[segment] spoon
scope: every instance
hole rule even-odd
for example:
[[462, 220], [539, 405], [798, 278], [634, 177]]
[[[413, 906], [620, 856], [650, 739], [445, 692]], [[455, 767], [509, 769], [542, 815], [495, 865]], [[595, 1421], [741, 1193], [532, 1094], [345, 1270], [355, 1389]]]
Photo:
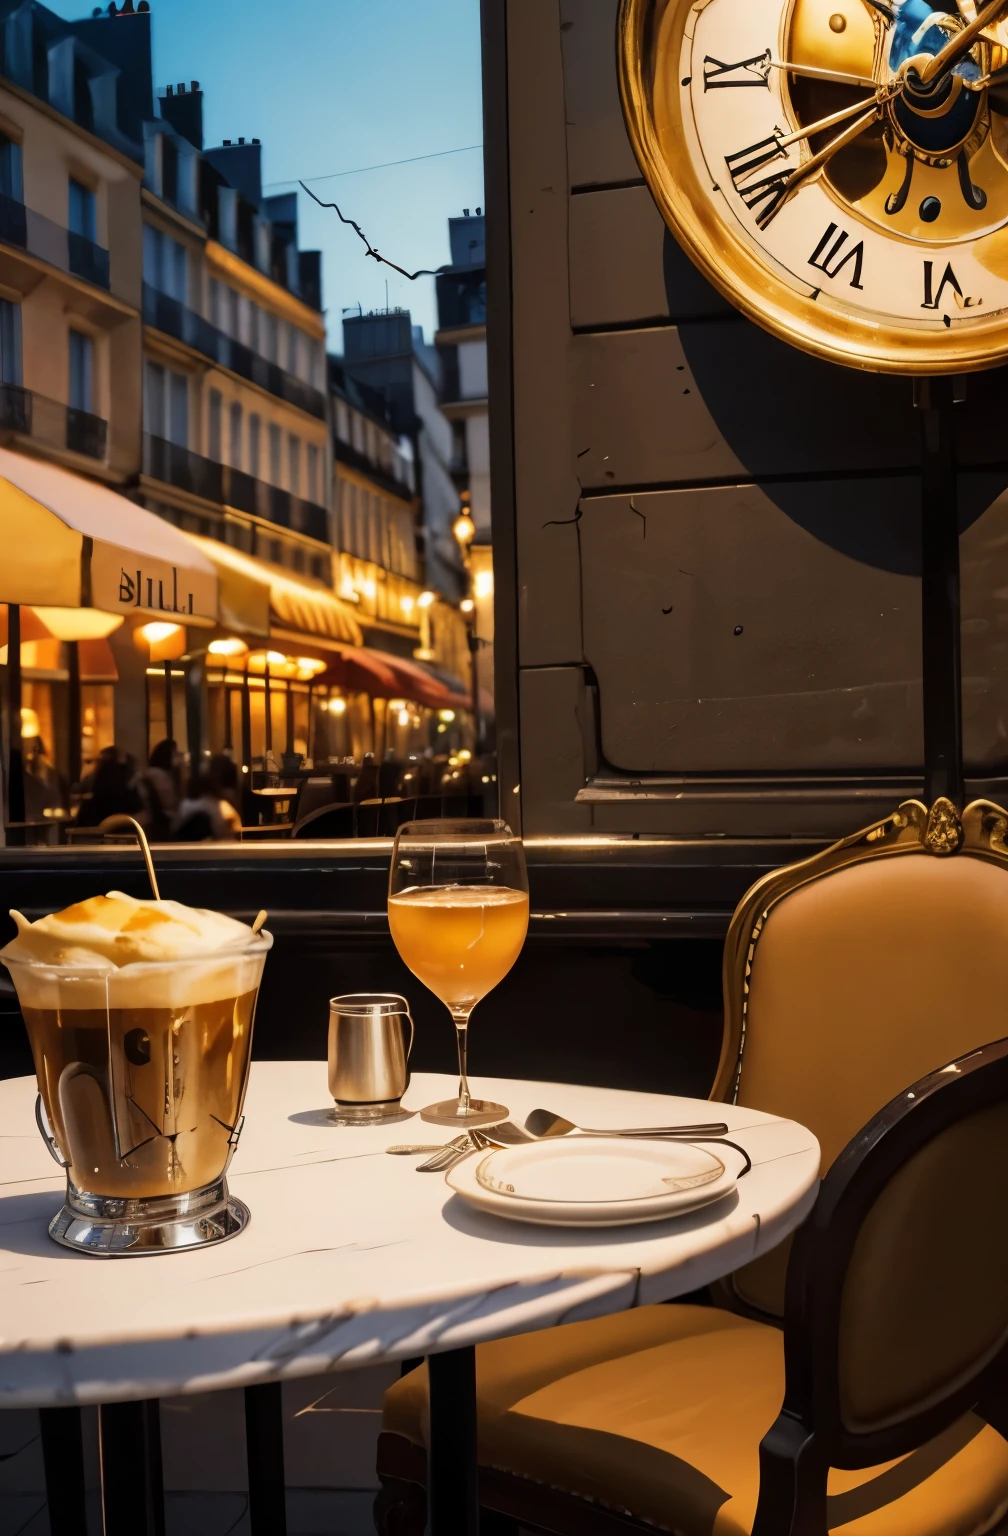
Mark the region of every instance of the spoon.
[[643, 1127], [615, 1128], [590, 1128], [580, 1127], [570, 1120], [545, 1109], [539, 1108], [533, 1110], [525, 1119], [525, 1129], [531, 1136], [539, 1138], [561, 1137], [573, 1133], [590, 1136], [612, 1136], [640, 1138], [718, 1136], [727, 1135], [728, 1124], [721, 1122]]

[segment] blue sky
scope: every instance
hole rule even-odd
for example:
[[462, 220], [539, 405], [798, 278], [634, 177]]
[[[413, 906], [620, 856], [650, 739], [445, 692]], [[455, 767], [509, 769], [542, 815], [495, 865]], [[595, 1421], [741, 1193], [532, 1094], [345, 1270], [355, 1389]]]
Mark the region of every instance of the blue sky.
[[[263, 141], [263, 173], [268, 192], [285, 190], [300, 178], [359, 222], [374, 246], [405, 268], [435, 267], [448, 260], [447, 218], [484, 203], [481, 149], [361, 173], [357, 169], [482, 143], [479, 0], [152, 0], [155, 86], [198, 79], [204, 89], [206, 143], [256, 136]], [[300, 193], [300, 244], [324, 249], [324, 297], [332, 348], [341, 350], [341, 310], [347, 306], [380, 307], [387, 301], [409, 307], [430, 340], [436, 323], [433, 279], [410, 283], [368, 258], [355, 234]], [[91, 14], [86, 0], [44, 0], [52, 10], [69, 19]]]

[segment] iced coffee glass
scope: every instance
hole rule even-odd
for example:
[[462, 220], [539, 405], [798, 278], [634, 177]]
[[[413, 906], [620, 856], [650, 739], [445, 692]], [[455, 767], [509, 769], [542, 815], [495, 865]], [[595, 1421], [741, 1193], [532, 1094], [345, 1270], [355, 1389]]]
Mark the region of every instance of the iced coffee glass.
[[225, 1173], [240, 1133], [258, 988], [272, 939], [222, 915], [167, 902], [140, 902], [115, 894], [91, 899], [32, 925], [15, 913], [20, 934], [0, 955], [11, 974], [29, 1034], [39, 1089], [36, 1118], [53, 1156], [67, 1169], [67, 1200], [48, 1229], [56, 1240], [76, 1249], [105, 1254], [138, 1253], [197, 1246], [235, 1235], [248, 1222], [248, 1208], [228, 1194]]

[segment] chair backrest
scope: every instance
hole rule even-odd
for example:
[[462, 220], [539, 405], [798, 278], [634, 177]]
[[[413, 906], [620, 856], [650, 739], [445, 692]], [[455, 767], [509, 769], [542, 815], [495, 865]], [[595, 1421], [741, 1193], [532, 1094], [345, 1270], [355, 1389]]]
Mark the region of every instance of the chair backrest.
[[292, 837], [298, 839], [347, 839], [355, 836], [355, 806], [333, 804], [322, 807], [300, 821], [292, 830]]
[[303, 781], [300, 787], [293, 819], [296, 826], [308, 816], [325, 807], [342, 802], [335, 788], [332, 775], [310, 777]]
[[[734, 916], [725, 950], [725, 1041], [713, 1095], [798, 1120], [814, 1131], [821, 1145], [824, 1171], [859, 1128], [905, 1084], [1004, 1033], [1003, 957], [1008, 946], [1008, 814], [987, 802], [973, 802], [959, 818], [947, 800], [928, 810], [918, 802], [906, 802], [892, 816], [801, 863], [776, 872], [753, 887]], [[733, 1276], [735, 1296], [760, 1311], [781, 1316], [788, 1247], [784, 1245]]]
[[[775, 1529], [770, 1507], [788, 1485], [806, 1504], [789, 1529], [826, 1531], [827, 1468], [876, 1467], [925, 1445], [972, 1411], [1004, 1433], [1008, 1425], [1005, 1369], [1008, 1365], [1008, 1185], [1003, 1166], [1008, 1127], [1008, 1040], [1002, 1039], [935, 1071], [899, 1094], [863, 1128], [837, 1157], [823, 1183], [815, 1208], [794, 1241], [788, 1271], [784, 1327], [786, 1383], [782, 1413], [761, 1444], [760, 1504], [753, 1530]], [[960, 1426], [967, 1440], [977, 1429], [975, 1418]]]

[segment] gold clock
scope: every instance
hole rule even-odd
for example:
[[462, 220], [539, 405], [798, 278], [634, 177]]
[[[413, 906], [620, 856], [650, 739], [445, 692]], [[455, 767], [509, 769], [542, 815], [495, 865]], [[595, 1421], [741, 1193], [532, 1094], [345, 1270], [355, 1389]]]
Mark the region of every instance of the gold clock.
[[1008, 0], [961, 0], [933, 8], [924, 0], [621, 0], [618, 29], [620, 87], [628, 130], [642, 170], [668, 226], [709, 280], [750, 318], [799, 347], [834, 361], [875, 371], [922, 375], [991, 367], [1008, 359]]

